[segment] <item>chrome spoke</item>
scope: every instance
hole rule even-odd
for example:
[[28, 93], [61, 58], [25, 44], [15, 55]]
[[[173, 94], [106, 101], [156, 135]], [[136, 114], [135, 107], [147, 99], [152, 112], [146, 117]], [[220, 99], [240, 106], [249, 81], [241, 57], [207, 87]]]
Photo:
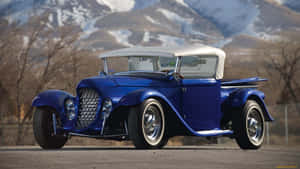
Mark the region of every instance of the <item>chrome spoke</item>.
[[249, 138], [254, 144], [259, 144], [263, 138], [262, 139], [263, 133], [263, 122], [261, 117], [260, 116], [259, 112], [257, 110], [253, 109], [254, 110], [249, 110], [252, 111], [248, 114], [247, 121], [247, 130]]
[[161, 116], [159, 111], [156, 107], [152, 106], [149, 106], [147, 110], [145, 111], [144, 118], [144, 131], [146, 135], [147, 138], [152, 141], [156, 141], [160, 136], [161, 131], [162, 127]]

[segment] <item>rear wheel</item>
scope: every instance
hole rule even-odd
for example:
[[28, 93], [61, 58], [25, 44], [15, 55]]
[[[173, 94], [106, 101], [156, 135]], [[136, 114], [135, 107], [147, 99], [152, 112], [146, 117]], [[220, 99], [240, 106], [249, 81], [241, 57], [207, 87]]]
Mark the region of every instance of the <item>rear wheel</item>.
[[236, 140], [241, 149], [256, 149], [260, 148], [263, 143], [264, 139], [265, 127], [265, 122], [262, 110], [257, 102], [253, 100], [248, 100], [245, 105], [242, 111], [235, 115], [236, 116], [234, 119], [233, 123]]
[[166, 135], [165, 128], [165, 120], [164, 111], [162, 106], [157, 100], [153, 99], [149, 99], [144, 101], [141, 105], [131, 108], [128, 118], [128, 124], [129, 136], [136, 148], [142, 149], [151, 148], [161, 148], [167, 144], [168, 139]]
[[67, 141], [67, 137], [63, 135], [59, 135], [55, 134], [53, 127], [53, 112], [56, 116], [56, 124], [60, 124], [58, 113], [54, 110], [49, 108], [37, 108], [34, 114], [33, 123], [33, 129], [36, 141], [43, 149], [58, 149], [63, 147]]

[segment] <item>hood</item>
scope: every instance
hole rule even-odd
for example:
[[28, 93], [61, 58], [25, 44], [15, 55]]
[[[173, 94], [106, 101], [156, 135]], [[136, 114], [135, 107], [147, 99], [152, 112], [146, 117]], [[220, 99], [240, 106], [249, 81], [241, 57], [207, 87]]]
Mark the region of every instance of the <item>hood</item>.
[[98, 91], [102, 91], [107, 89], [108, 88], [120, 86], [137, 87], [169, 87], [177, 84], [175, 80], [170, 80], [165, 76], [156, 77], [144, 76], [127, 76], [121, 75], [123, 76], [117, 75], [113, 75], [111, 76], [98, 76], [85, 79], [84, 79], [78, 84], [77, 88], [88, 87], [99, 89]]
[[97, 77], [92, 77], [84, 79], [78, 83], [77, 89], [79, 88], [83, 88], [85, 87], [97, 89], [99, 91], [103, 90], [101, 89], [109, 88], [117, 86], [117, 85], [111, 78], [103, 76], [95, 76]]
[[120, 76], [114, 76], [116, 75], [112, 76], [100, 76], [84, 79], [78, 84], [77, 89], [77, 94], [79, 88], [92, 88], [96, 90], [102, 96], [100, 97], [106, 98], [108, 97], [112, 99], [113, 103], [118, 103], [121, 98], [127, 94], [133, 91], [143, 88], [168, 88], [175, 87], [179, 83], [175, 80], [170, 80], [167, 78], [157, 77], [153, 78], [147, 77], [125, 76], [124, 75]]

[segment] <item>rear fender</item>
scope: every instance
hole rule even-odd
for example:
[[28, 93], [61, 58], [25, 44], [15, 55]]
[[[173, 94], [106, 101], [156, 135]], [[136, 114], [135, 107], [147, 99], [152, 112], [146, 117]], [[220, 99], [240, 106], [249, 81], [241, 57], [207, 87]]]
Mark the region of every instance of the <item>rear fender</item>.
[[265, 96], [263, 92], [257, 90], [251, 89], [241, 89], [235, 92], [234, 92], [230, 98], [229, 103], [233, 108], [240, 108], [244, 106], [246, 104], [247, 100], [254, 100], [259, 104], [263, 111], [264, 117], [266, 121], [272, 121], [274, 120], [267, 108], [264, 101]]

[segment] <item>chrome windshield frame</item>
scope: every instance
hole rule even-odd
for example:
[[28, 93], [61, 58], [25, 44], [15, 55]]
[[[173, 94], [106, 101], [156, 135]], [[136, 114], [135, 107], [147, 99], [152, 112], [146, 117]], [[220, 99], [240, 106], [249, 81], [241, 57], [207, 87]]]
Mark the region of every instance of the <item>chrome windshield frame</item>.
[[175, 68], [174, 71], [175, 73], [179, 73], [180, 71], [182, 61], [182, 57], [180, 56], [178, 56], [176, 60]]
[[102, 59], [103, 61], [104, 70], [103, 70], [108, 76], [108, 70], [107, 57], [106, 57]]

